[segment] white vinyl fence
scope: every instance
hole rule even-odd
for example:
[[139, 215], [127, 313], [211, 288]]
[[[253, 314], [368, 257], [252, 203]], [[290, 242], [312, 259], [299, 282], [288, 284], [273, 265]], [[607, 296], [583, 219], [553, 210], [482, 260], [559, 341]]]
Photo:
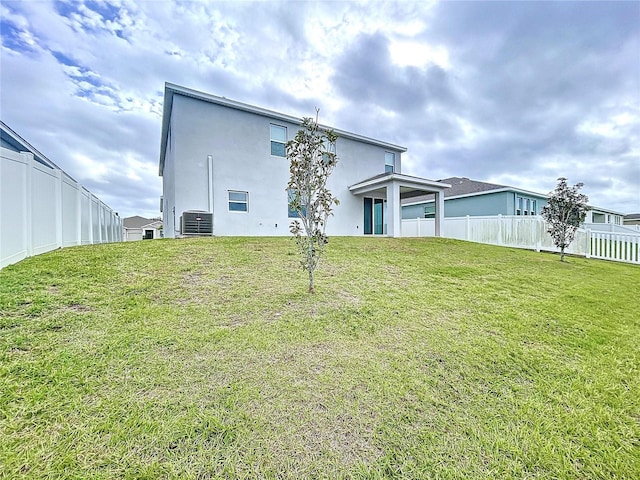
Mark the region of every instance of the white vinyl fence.
[[19, 261], [27, 257], [68, 246], [122, 241], [122, 222], [120, 217], [110, 208], [61, 170], [46, 166], [36, 161], [31, 153], [19, 153], [0, 147], [0, 268]]
[[[541, 216], [526, 217], [497, 215], [499, 216], [457, 217], [444, 218], [444, 237], [490, 244], [544, 251], [559, 251], [548, 234], [546, 224]], [[582, 228], [577, 231], [574, 240], [566, 251], [567, 253], [597, 258], [640, 264], [640, 233], [622, 233], [598, 231]], [[417, 218], [402, 220], [402, 237], [434, 236], [434, 219]]]

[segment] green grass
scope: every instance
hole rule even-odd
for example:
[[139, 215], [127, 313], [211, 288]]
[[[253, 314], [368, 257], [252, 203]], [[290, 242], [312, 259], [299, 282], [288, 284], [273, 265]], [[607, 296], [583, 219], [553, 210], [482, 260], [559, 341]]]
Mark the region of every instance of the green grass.
[[0, 271], [0, 478], [542, 478], [640, 478], [640, 316], [638, 308], [640, 266], [570, 257], [564, 264], [554, 255], [441, 239], [333, 238], [317, 274], [317, 295], [308, 295], [293, 242], [285, 238], [212, 238], [206, 239], [148, 241], [64, 249], [26, 260]]

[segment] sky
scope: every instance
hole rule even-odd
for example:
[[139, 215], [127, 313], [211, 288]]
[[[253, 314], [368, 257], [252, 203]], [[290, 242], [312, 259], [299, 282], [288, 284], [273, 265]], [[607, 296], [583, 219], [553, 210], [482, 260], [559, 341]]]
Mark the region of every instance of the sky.
[[168, 82], [298, 117], [313, 116], [318, 107], [322, 124], [407, 147], [402, 157], [402, 173], [438, 180], [456, 175], [547, 194], [555, 188], [557, 177], [566, 177], [571, 185], [582, 182], [592, 205], [625, 213], [640, 213], [640, 2], [381, 2], [324, 1], [308, 2], [62, 1], [1, 1], [0, 6], [0, 119], [122, 216], [158, 217], [162, 184], [158, 171], [164, 82]]

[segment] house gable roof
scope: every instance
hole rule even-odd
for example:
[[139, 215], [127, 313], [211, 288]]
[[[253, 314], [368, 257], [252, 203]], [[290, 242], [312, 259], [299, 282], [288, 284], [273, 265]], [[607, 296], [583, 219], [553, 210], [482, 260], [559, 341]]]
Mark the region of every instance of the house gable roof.
[[[273, 119], [296, 124], [301, 124], [301, 118], [288, 115], [221, 97], [202, 92], [167, 82], [165, 84], [160, 152], [159, 167], [159, 175], [162, 177], [167, 146], [169, 126], [174, 96], [181, 95], [217, 105], [252, 113]], [[320, 126], [325, 129], [332, 129], [340, 137], [374, 145], [400, 152], [406, 152], [407, 148], [401, 146], [386, 142], [381, 141], [364, 136], [333, 128], [325, 125]]]
[[156, 223], [162, 223], [158, 220], [154, 219], [149, 219], [139, 216], [128, 217], [123, 219], [123, 224], [124, 228], [139, 228], [150, 225]]

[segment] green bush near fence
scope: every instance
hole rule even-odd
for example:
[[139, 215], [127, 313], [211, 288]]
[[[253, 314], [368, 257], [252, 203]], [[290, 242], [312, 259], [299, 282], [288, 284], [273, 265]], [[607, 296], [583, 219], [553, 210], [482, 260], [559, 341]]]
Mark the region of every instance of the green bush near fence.
[[0, 271], [0, 478], [640, 478], [640, 325], [637, 308], [640, 274], [639, 266], [576, 257], [562, 264], [555, 255], [442, 239], [332, 238], [317, 275], [317, 295], [308, 295], [293, 242], [285, 238], [212, 238], [183, 240], [163, 240], [69, 248], [34, 257]]

